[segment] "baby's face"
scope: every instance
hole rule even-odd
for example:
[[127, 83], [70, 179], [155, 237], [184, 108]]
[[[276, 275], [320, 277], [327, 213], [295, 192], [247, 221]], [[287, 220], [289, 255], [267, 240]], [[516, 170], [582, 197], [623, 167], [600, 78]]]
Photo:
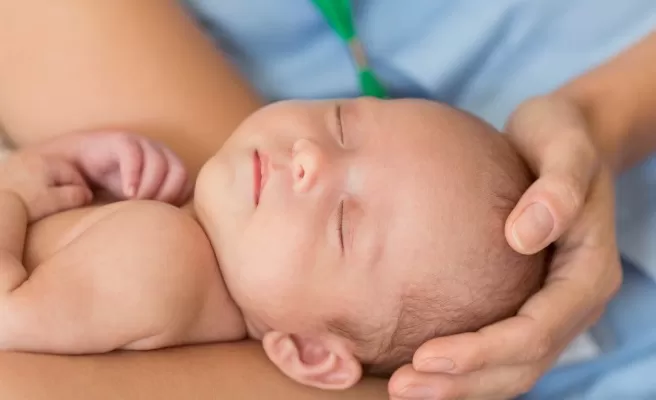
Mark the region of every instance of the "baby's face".
[[243, 312], [251, 335], [257, 338], [269, 330], [301, 334], [322, 332], [328, 321], [354, 316], [386, 331], [399, 312], [399, 300], [412, 286], [429, 277], [441, 276], [445, 280], [442, 296], [467, 302], [466, 286], [467, 274], [444, 260], [462, 259], [462, 254], [474, 251], [466, 238], [486, 220], [486, 210], [478, 209], [469, 193], [485, 178], [471, 148], [475, 137], [462, 137], [464, 131], [481, 128], [454, 111], [436, 103], [418, 100], [394, 100], [357, 99], [334, 101], [293, 101], [277, 103], [260, 110], [242, 124], [218, 154], [205, 165], [197, 182], [196, 197], [197, 211], [217, 254], [223, 275], [231, 294]]

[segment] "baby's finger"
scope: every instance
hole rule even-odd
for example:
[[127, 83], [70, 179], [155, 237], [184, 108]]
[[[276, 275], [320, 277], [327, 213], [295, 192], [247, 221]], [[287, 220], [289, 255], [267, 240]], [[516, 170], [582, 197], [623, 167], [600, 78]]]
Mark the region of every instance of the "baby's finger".
[[168, 172], [168, 163], [162, 151], [153, 143], [145, 139], [138, 139], [143, 153], [143, 165], [139, 187], [137, 191], [136, 197], [140, 199], [154, 199], [160, 188]]
[[40, 218], [59, 212], [84, 206], [90, 203], [93, 199], [93, 195], [90, 189], [85, 185], [78, 185], [72, 184], [49, 188], [44, 195], [39, 200], [35, 208], [37, 213]]
[[187, 187], [187, 174], [185, 166], [179, 158], [169, 149], [165, 147], [160, 147], [160, 149], [168, 163], [168, 172], [155, 198], [161, 201], [173, 204], [181, 204], [188, 196]]
[[49, 172], [52, 185], [57, 186], [73, 185], [84, 186], [88, 186], [84, 178], [77, 168], [67, 161], [59, 159], [52, 159], [47, 161], [48, 163]]
[[[134, 198], [137, 194], [140, 185], [145, 156], [139, 141], [127, 135], [119, 147], [114, 150], [119, 164], [119, 169], [121, 180], [121, 186], [122, 194], [127, 198]], [[119, 193], [114, 193], [114, 195], [119, 195]]]

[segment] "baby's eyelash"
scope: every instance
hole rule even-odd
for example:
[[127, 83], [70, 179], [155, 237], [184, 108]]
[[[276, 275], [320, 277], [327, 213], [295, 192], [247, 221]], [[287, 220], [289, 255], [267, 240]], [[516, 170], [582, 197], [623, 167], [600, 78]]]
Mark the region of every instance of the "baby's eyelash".
[[343, 224], [344, 205], [344, 201], [342, 200], [339, 205], [338, 209], [337, 220], [337, 230], [341, 249], [344, 250]]

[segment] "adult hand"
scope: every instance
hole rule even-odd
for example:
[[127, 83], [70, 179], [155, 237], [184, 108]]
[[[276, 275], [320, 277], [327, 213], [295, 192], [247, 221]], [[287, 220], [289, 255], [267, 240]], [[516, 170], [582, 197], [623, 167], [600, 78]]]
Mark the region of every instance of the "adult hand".
[[438, 338], [425, 343], [415, 354], [412, 365], [403, 366], [390, 380], [389, 389], [393, 399], [508, 399], [529, 391], [540, 377], [547, 371], [570, 341], [597, 320], [621, 284], [621, 269], [615, 238], [614, 215], [614, 197], [611, 173], [601, 159], [589, 132], [583, 114], [577, 105], [566, 98], [553, 95], [529, 100], [521, 105], [507, 122], [507, 133], [538, 178], [522, 197], [507, 220], [506, 239], [517, 252], [532, 254], [553, 243], [555, 250], [544, 287], [526, 302], [515, 316], [474, 332]]

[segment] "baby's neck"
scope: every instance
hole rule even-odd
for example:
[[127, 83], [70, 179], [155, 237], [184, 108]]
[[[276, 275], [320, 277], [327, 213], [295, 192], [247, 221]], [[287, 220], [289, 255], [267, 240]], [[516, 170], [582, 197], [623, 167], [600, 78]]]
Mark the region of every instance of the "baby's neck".
[[194, 204], [193, 198], [189, 200], [184, 204], [184, 205], [179, 208], [186, 213], [192, 218], [195, 220], [200, 223], [198, 219]]
[[[258, 321], [257, 318], [252, 318], [248, 315], [245, 312], [231, 294], [231, 291], [228, 282], [224, 282], [228, 293], [241, 313], [246, 327], [246, 331], [248, 338], [261, 341], [265, 333], [271, 330], [267, 325]], [[195, 208], [193, 198], [179, 208], [186, 213], [192, 218], [204, 229]], [[221, 270], [220, 260], [216, 259], [219, 270]]]

